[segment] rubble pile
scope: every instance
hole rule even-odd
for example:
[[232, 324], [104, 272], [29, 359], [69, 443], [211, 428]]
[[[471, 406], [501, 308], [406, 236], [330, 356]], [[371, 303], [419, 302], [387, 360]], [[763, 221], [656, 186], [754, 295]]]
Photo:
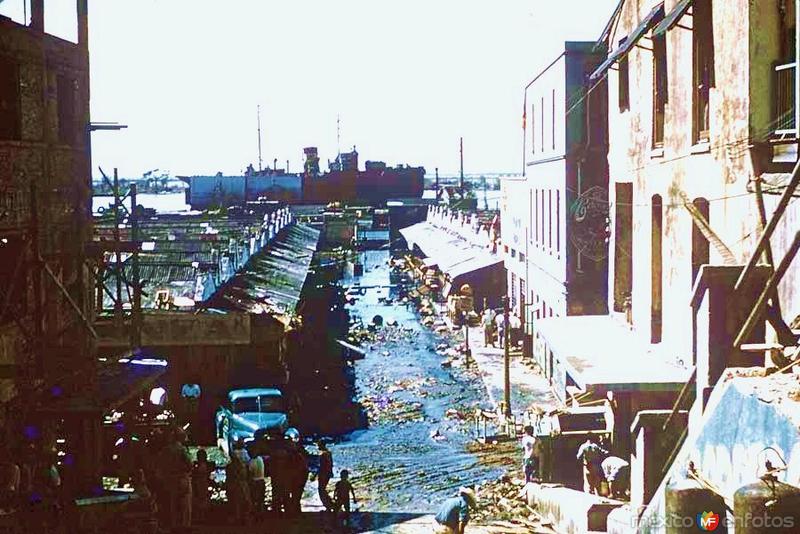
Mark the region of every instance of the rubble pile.
[[395, 398], [388, 395], [367, 395], [359, 398], [359, 402], [364, 408], [371, 423], [383, 424], [384, 423], [394, 423], [401, 424], [411, 422], [420, 422], [425, 419], [421, 403], [413, 401], [406, 401]]
[[493, 534], [503, 534], [554, 533], [550, 522], [543, 519], [534, 508], [527, 504], [524, 497], [524, 481], [505, 475], [498, 480], [486, 482], [478, 488], [479, 508], [472, 514], [474, 523], [484, 526], [486, 531]]

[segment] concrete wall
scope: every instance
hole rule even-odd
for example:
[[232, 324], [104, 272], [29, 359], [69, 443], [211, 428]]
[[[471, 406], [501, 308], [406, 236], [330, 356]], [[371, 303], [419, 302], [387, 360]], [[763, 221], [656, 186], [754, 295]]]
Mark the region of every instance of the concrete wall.
[[[685, 442], [665, 480], [678, 479], [690, 460], [704, 477], [721, 490], [722, 494], [729, 498], [742, 486], [756, 481], [764, 471], [764, 461], [769, 459], [775, 467], [784, 467], [781, 457], [786, 461], [786, 469], [776, 474], [779, 480], [796, 486], [800, 485], [800, 435], [798, 431], [797, 402], [784, 398], [792, 387], [778, 386], [768, 378], [735, 378], [717, 387], [711, 396], [701, 430]], [[642, 517], [640, 532], [664, 532], [661, 520], [664, 516], [665, 483], [662, 483]]]

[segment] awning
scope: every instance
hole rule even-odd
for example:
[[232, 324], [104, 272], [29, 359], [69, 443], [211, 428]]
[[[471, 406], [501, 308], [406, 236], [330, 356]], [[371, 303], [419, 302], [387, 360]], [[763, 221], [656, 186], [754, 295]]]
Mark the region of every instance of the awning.
[[422, 222], [400, 230], [409, 245], [415, 244], [427, 257], [423, 263], [428, 266], [435, 265], [453, 281], [460, 276], [485, 268], [504, 263], [502, 258], [485, 248], [473, 244], [458, 235], [441, 228], [439, 228], [428, 222]]
[[52, 387], [44, 394], [37, 411], [44, 413], [102, 413], [116, 408], [144, 392], [166, 371], [165, 361], [145, 360], [132, 360], [125, 363], [109, 363], [98, 368], [94, 388], [86, 387], [83, 376], [74, 378], [73, 381], [83, 381], [79, 384], [71, 383]]
[[590, 80], [595, 80], [603, 76], [610, 67], [624, 56], [628, 54], [631, 50], [647, 31], [662, 20], [664, 16], [664, 11], [663, 2], [659, 2], [638, 25], [633, 32], [623, 39], [619, 47], [610, 53], [608, 57], [590, 76]]
[[489, 253], [468, 258], [455, 264], [449, 266], [444, 272], [454, 281], [459, 277], [486, 268], [502, 264], [503, 260]]
[[680, 0], [670, 13], [653, 29], [653, 36], [661, 36], [676, 25], [680, 19], [692, 5], [693, 0]]
[[209, 300], [211, 307], [227, 310], [244, 311], [252, 313], [267, 313], [275, 315], [295, 312], [300, 300], [314, 254], [318, 246], [320, 231], [302, 224], [294, 224], [288, 230], [251, 257], [244, 269], [233, 277]]
[[593, 386], [601, 386], [608, 390], [626, 391], [642, 390], [679, 391], [690, 376], [691, 371], [668, 362], [659, 349], [637, 339], [634, 333], [613, 317], [606, 315], [589, 315], [547, 318], [537, 321], [534, 326], [537, 333], [572, 380], [583, 390]]

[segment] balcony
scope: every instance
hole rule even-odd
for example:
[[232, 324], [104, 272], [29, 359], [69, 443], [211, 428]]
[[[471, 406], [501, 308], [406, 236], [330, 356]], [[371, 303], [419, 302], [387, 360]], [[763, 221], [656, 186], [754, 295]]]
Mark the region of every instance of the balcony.
[[772, 125], [775, 136], [779, 138], [788, 138], [796, 139], [797, 135], [796, 85], [797, 71], [797, 62], [776, 64], [774, 68], [774, 108]]

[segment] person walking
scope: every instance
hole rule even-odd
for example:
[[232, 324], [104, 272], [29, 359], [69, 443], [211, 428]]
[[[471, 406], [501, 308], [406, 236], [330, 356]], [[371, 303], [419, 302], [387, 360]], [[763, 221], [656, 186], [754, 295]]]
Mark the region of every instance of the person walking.
[[447, 499], [441, 506], [435, 517], [436, 527], [433, 534], [464, 534], [467, 525], [470, 519], [470, 510], [477, 509], [477, 499], [473, 490], [466, 487], [461, 487], [457, 496]]
[[295, 429], [296, 437], [292, 433], [291, 440], [292, 445], [289, 450], [287, 476], [288, 502], [288, 511], [294, 514], [299, 514], [301, 511], [301, 501], [305, 486], [309, 475], [308, 460], [305, 450], [299, 442], [299, 434]]
[[539, 470], [538, 443], [537, 438], [533, 435], [534, 431], [532, 426], [529, 425], [524, 428], [524, 434], [522, 438], [521, 443], [523, 450], [523, 471], [526, 483], [534, 482]]
[[197, 453], [197, 459], [194, 463], [192, 473], [192, 489], [194, 501], [193, 510], [193, 516], [205, 517], [210, 504], [209, 481], [210, 475], [214, 468], [207, 458], [207, 453], [205, 449], [199, 449]]
[[357, 501], [354, 489], [349, 479], [349, 470], [343, 469], [340, 473], [340, 480], [336, 483], [334, 491], [334, 513], [339, 523], [341, 517], [341, 524], [347, 525], [351, 511], [351, 504], [350, 497], [352, 494], [353, 504], [357, 503]]
[[282, 441], [277, 441], [273, 446], [267, 462], [267, 466], [269, 471], [271, 486], [271, 510], [275, 513], [281, 513], [288, 508], [287, 499], [287, 473], [289, 461], [289, 443], [286, 439]]
[[260, 441], [254, 443], [251, 447], [248, 453], [251, 458], [248, 464], [248, 470], [250, 490], [254, 512], [258, 513], [263, 511], [264, 507], [266, 478], [265, 477], [265, 465], [262, 453], [263, 447]]
[[488, 300], [484, 299], [484, 310], [482, 319], [484, 331], [484, 343], [486, 347], [495, 347], [494, 335], [495, 333], [495, 315], [493, 310], [486, 306]]
[[229, 463], [226, 467], [226, 494], [228, 502], [231, 508], [230, 520], [237, 525], [243, 525], [248, 524], [251, 506], [251, 500], [250, 491], [248, 483], [247, 464], [244, 463], [241, 455], [232, 454]]
[[500, 313], [495, 316], [495, 322], [498, 335], [498, 340], [500, 348], [505, 348], [505, 318], [504, 314]]
[[320, 452], [319, 457], [318, 488], [318, 492], [320, 500], [326, 511], [332, 511], [334, 503], [328, 492], [327, 487], [333, 475], [333, 461], [332, 454], [325, 443], [320, 440], [317, 445]]
[[187, 440], [186, 433], [180, 428], [175, 428], [170, 437], [170, 441], [163, 451], [163, 473], [165, 490], [168, 497], [168, 526], [174, 531], [180, 532], [191, 527], [192, 505], [192, 487], [191, 476], [193, 465], [185, 444]]
[[599, 495], [600, 484], [603, 478], [601, 466], [601, 462], [604, 457], [608, 455], [608, 451], [605, 450], [590, 437], [580, 446], [577, 452], [576, 458], [582, 461], [583, 465], [584, 483], [584, 492]]

